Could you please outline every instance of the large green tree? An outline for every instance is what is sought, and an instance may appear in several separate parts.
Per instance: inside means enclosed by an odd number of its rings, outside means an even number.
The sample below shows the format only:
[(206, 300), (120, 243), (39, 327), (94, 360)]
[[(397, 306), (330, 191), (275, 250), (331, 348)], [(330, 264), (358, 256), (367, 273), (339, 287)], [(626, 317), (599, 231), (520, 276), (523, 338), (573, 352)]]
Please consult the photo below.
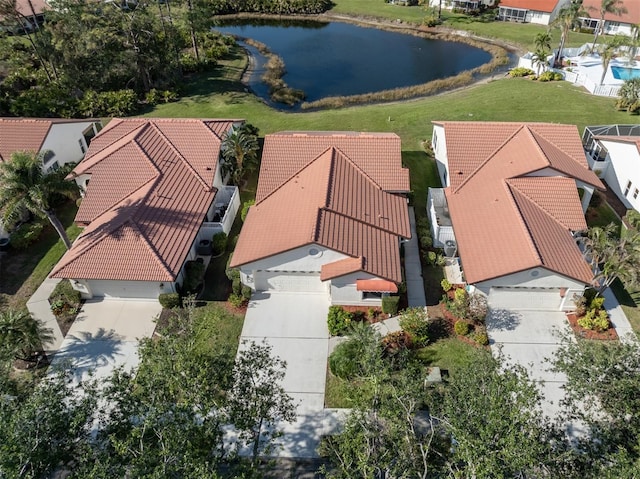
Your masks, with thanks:
[(564, 48), (568, 38), (569, 32), (574, 28), (579, 25), (580, 19), (579, 21), (580, 16), (584, 16), (586, 12), (583, 8), (581, 0), (571, 0), (571, 2), (560, 10), (552, 25), (559, 28), (561, 32), (557, 55), (554, 61), (554, 65), (559, 66), (562, 60)]
[(52, 203), (56, 195), (65, 195), (73, 199), (78, 193), (78, 188), (75, 182), (64, 180), (68, 169), (62, 168), (47, 174), (44, 170), (43, 162), (48, 152), (43, 152), (36, 154), (28, 152), (16, 152), (11, 155), (11, 159), (0, 164), (0, 206), (5, 221), (10, 224), (21, 218), (24, 213), (28, 211), (37, 216), (48, 219), (60, 237), (67, 249), (71, 248), (71, 243), (63, 226), (53, 210)]

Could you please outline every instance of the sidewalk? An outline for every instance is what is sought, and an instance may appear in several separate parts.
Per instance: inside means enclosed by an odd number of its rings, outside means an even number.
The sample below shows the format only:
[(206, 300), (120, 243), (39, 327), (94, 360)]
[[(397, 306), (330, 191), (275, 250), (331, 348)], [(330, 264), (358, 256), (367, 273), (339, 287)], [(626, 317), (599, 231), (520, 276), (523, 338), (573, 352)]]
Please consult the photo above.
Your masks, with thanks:
[(27, 302), (28, 309), (35, 319), (40, 319), (46, 328), (50, 328), (54, 339), (50, 343), (43, 344), (43, 348), (49, 357), (57, 352), (61, 345), (64, 339), (56, 318), (51, 311), (48, 299), (53, 290), (60, 281), (60, 279), (52, 279), (46, 278)]
[(604, 291), (603, 295), (605, 299), (605, 308), (609, 314), (611, 322), (622, 343), (635, 344), (640, 346), (640, 341), (639, 341), (617, 299), (609, 287)]
[(405, 265), (405, 277), (407, 289), (408, 307), (422, 307), (426, 306), (426, 298), (425, 296), (421, 262), (416, 229), (416, 221), (413, 207), (409, 207), (409, 215), (412, 238), (404, 243)]

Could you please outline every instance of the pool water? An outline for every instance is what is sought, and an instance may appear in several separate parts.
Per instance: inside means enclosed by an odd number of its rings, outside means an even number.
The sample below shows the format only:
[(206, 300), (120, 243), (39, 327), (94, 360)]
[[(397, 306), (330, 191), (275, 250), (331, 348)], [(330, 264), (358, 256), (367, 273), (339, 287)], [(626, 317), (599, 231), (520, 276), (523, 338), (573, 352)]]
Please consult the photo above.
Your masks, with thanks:
[(628, 80), (638, 78), (640, 78), (640, 69), (635, 68), (615, 66), (611, 66), (611, 70), (614, 78), (620, 80)]

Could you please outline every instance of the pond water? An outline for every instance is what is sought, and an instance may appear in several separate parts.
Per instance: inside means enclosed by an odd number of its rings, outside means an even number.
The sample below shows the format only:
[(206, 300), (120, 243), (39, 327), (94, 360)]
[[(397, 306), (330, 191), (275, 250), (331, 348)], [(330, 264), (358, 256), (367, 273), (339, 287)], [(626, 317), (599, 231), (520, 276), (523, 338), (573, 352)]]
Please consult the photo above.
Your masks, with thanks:
[[(286, 66), (286, 73), (283, 79), (289, 87), (303, 90), (307, 101), (313, 101), (327, 97), (354, 95), (416, 85), (455, 75), (465, 70), (472, 69), (490, 61), (492, 55), (484, 50), (462, 43), (421, 38), (411, 35), (342, 23), (255, 21), (245, 21), (237, 23), (228, 23), (214, 27), (218, 31), (256, 40), (267, 45), (272, 52), (282, 57)], [(251, 88), (260, 97), (268, 100), (268, 89), (259, 79), (263, 73), (264, 59), (260, 60), (256, 48), (248, 48), (257, 60), (256, 68), (249, 82)]]

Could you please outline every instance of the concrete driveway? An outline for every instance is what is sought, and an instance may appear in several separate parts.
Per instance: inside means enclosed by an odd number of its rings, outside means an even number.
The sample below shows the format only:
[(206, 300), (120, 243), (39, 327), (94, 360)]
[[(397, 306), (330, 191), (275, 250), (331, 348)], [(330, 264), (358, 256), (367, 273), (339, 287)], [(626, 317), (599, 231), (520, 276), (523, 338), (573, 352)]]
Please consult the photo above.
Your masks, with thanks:
[(92, 371), (93, 377), (99, 379), (107, 378), (116, 367), (123, 366), (127, 369), (135, 369), (139, 362), (138, 351), (138, 340), (152, 335), (156, 325), (155, 320), (160, 313), (162, 308), (157, 301), (109, 300), (90, 300), (86, 301), (52, 361), (52, 371), (56, 367), (70, 367), (73, 371), (75, 380), (86, 379)]
[[(561, 334), (569, 334), (572, 338), (570, 328), (563, 312), (555, 310), (533, 309), (526, 309), (527, 304), (536, 304), (536, 301), (522, 301), (523, 307), (506, 309), (489, 303), (490, 310), (486, 323), (492, 351), (496, 355), (500, 349), (510, 364), (519, 364), (525, 368), (532, 379), (539, 382), (541, 386), (541, 391), (545, 397), (542, 406), (546, 415), (551, 418), (555, 417), (560, 409), (560, 402), (564, 395), (563, 387), (566, 382), (566, 377), (562, 374), (555, 373), (550, 370), (550, 363), (559, 347)], [(522, 294), (536, 294), (530, 292)]]
[(299, 404), (298, 412), (317, 411), (324, 407), (324, 394), (326, 378), (326, 369), (328, 354), (328, 339), (327, 318), (329, 303), (327, 295), (323, 293), (260, 292), (253, 295), (248, 307), (240, 340), (249, 340), (259, 343), (264, 340), (273, 347), (272, 353), (285, 361), (287, 365), (283, 386), (285, 390)]

